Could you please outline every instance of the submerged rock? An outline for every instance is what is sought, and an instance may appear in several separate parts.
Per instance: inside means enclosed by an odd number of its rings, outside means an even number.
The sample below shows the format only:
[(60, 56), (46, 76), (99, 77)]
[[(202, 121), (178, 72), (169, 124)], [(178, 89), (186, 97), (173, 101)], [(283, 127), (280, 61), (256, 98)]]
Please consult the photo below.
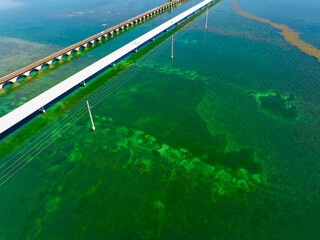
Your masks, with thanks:
[(249, 188), (247, 183), (244, 179), (240, 179), (239, 181), (238, 179), (237, 186), (238, 188), (244, 190), (248, 190), (248, 188)]

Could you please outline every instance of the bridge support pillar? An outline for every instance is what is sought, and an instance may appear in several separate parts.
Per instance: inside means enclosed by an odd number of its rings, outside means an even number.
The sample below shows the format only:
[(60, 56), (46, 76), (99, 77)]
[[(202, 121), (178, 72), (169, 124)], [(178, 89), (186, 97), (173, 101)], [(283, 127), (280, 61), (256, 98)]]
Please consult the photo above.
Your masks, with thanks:
[(40, 71), (42, 67), (43, 66), (39, 66), (35, 68), (37, 71)]
[(30, 74), (32, 70), (28, 71), (22, 74), (27, 77), (30, 75)]
[(9, 81), (9, 82), (13, 83), (17, 82), (18, 78), (19, 77), (16, 77), (10, 80)]
[(39, 108), (39, 112), (44, 113), (42, 114), (46, 114), (46, 112), (43, 106), (40, 110)]

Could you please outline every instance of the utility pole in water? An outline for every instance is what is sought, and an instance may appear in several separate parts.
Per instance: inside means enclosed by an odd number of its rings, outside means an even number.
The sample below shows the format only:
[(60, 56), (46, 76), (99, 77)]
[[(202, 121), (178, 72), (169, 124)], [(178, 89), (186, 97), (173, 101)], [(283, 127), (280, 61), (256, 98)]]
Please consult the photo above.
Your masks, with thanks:
[(89, 104), (88, 100), (86, 101), (87, 105), (89, 114), (92, 125), (92, 130), (95, 131), (95, 128), (92, 116)]
[(171, 55), (171, 59), (173, 59), (173, 34), (172, 36), (172, 42)]
[(207, 8), (206, 17), (205, 29), (207, 29), (208, 19), (208, 10)]

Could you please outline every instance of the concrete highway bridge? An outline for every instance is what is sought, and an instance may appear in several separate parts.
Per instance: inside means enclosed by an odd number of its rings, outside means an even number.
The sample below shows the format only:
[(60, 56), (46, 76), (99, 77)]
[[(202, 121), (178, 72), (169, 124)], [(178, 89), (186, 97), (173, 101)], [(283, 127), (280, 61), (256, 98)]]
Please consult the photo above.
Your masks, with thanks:
[(137, 16), (119, 24), (103, 31), (74, 44), (63, 49), (39, 60), (32, 63), (22, 68), (8, 74), (0, 78), (0, 89), (2, 89), (5, 85), (17, 82), (20, 79), (27, 77), (38, 71), (40, 71), (55, 63), (55, 62), (62, 61), (66, 57), (71, 55), (75, 53), (96, 43), (101, 41), (109, 36), (129, 28), (134, 25), (138, 24), (146, 19), (170, 9), (178, 4), (188, 0), (174, 0), (151, 10)]
[[(0, 139), (4, 137), (15, 129), (25, 121), (26, 121), (36, 114), (42, 109), (43, 110), (65, 95), (81, 85), (81, 84), (104, 71), (108, 68), (113, 66), (120, 61), (146, 44), (178, 24), (205, 7), (215, 2), (219, 2), (219, 0), (205, 0), (184, 12), (146, 33), (134, 40), (87, 67), (68, 78), (46, 91), (19, 107), (0, 118)], [(99, 35), (96, 35), (92, 41), (96, 40)], [(84, 41), (84, 45), (88, 43), (88, 41)], [(73, 47), (68, 50), (72, 52)], [(33, 66), (42, 66), (37, 64), (36, 64)], [(182, 0), (174, 2), (180, 2)]]

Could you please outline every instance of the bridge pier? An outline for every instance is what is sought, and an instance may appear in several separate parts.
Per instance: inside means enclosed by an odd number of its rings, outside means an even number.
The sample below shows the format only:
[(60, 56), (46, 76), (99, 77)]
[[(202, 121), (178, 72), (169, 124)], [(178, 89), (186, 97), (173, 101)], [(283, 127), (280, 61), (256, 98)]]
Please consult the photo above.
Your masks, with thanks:
[(41, 65), (37, 66), (35, 69), (38, 71), (40, 71), (42, 67)]
[(48, 62), (49, 65), (53, 65), (53, 64), (56, 60), (57, 59), (53, 59)]
[(25, 72), (23, 75), (27, 77), (31, 75), (30, 74), (32, 70), (28, 70), (30, 71)]
[(17, 82), (18, 78), (19, 77), (15, 77), (15, 78), (9, 80), (10, 83), (14, 83)]
[(46, 112), (43, 106), (40, 110), (39, 108), (39, 112), (44, 113), (42, 114), (46, 114)]
[(84, 45), (85, 48), (89, 48), (92, 44), (93, 43), (89, 42), (85, 44)]

